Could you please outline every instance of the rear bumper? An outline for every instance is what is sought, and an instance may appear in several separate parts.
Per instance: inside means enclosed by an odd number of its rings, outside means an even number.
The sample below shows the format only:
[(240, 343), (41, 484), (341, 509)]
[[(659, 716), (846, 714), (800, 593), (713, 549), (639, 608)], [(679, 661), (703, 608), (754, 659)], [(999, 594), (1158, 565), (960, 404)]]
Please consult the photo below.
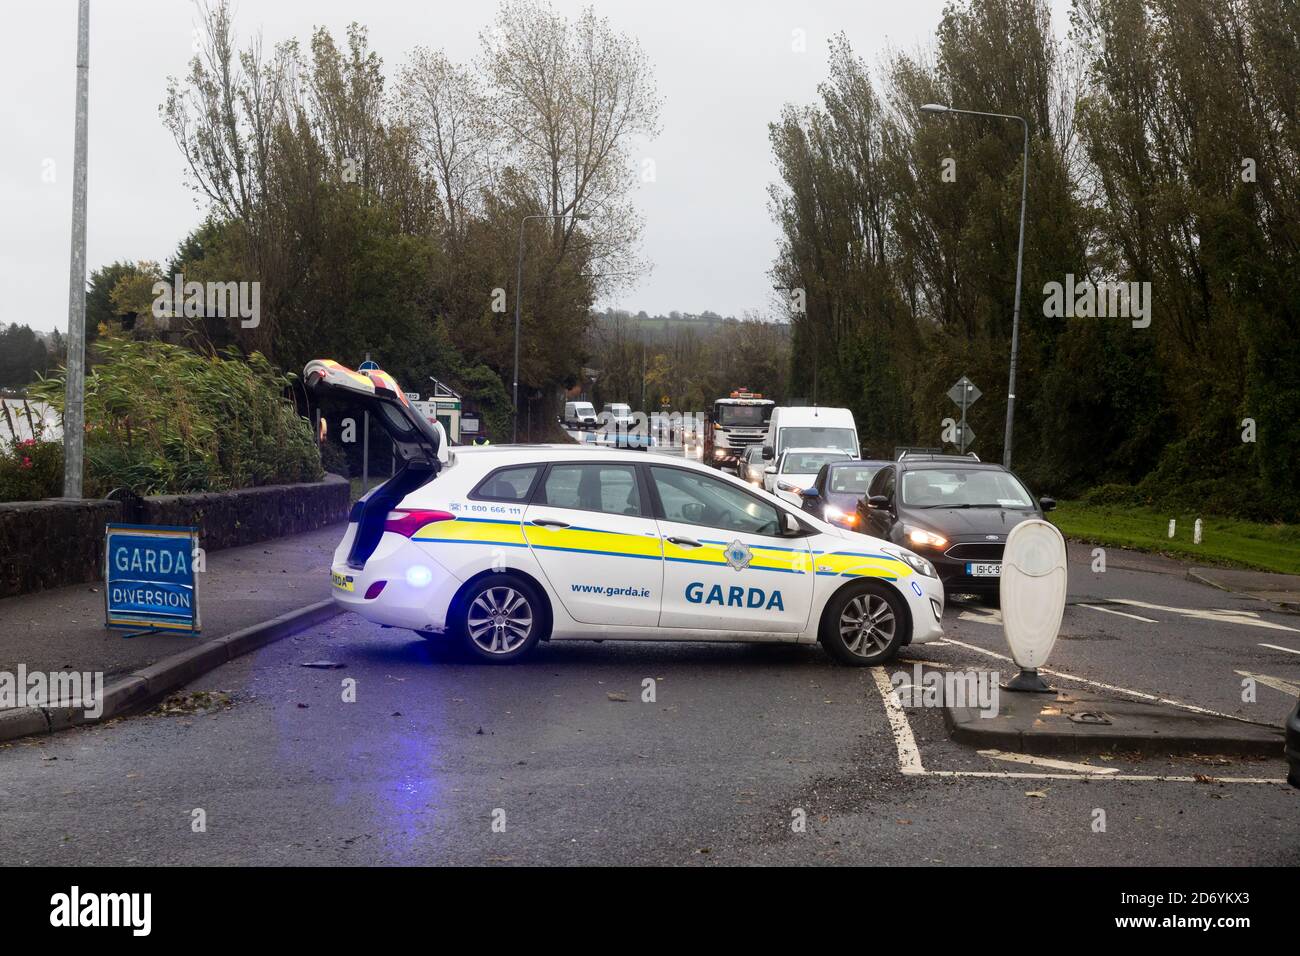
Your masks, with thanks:
[[(343, 548), (335, 555), (331, 588), (334, 603), (375, 623), (415, 630), (441, 631), (445, 629), (450, 603), (462, 582), (431, 556), (428, 551), (401, 535), (387, 532), (363, 569), (357, 570), (347, 565)], [(334, 583), (338, 576), (351, 580), (351, 590), (347, 590)]]

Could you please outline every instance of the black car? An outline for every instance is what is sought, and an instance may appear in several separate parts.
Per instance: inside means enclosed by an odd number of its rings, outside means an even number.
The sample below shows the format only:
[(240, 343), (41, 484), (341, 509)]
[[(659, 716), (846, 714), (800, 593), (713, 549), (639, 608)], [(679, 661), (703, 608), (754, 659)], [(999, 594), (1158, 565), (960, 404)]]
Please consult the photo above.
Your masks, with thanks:
[(1014, 474), (997, 464), (980, 462), (975, 456), (904, 455), (898, 461), (886, 464), (873, 478), (867, 495), (859, 502), (857, 530), (905, 546), (932, 561), (948, 593), (975, 594), (992, 605), (998, 602), (1001, 565), (1007, 534), (1024, 520), (1041, 518), (1056, 505), (1052, 498), (1036, 499)]
[(852, 530), (859, 530), (858, 502), (865, 495), (874, 476), (891, 462), (872, 460), (852, 460), (826, 463), (818, 472), (813, 486), (804, 490), (802, 497), (802, 509), (830, 523)]

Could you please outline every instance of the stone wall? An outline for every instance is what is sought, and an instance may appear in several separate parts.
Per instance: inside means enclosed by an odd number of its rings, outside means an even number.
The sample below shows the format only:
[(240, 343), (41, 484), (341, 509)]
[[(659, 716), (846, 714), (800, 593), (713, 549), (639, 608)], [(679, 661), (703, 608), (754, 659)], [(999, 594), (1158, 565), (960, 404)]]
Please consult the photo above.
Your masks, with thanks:
[(0, 503), (0, 598), (101, 579), (105, 524), (112, 522), (199, 527), (201, 546), (208, 552), (313, 530), (346, 519), (350, 505), (349, 483), (337, 475), (329, 475), (320, 483), (257, 487), (228, 492), (129, 498), (121, 501), (52, 499), (36, 502)]

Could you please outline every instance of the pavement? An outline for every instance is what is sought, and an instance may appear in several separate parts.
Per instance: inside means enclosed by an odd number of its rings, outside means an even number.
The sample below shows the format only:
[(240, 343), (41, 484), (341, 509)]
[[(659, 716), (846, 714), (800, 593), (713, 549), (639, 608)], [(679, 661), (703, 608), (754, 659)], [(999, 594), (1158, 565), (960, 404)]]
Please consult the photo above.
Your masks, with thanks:
[(329, 572), (333, 551), (343, 536), (343, 523), (307, 533), (206, 554), (206, 569), (199, 578), (199, 599), (203, 629), (201, 635), (149, 634), (105, 628), (104, 582), (82, 584), (0, 600), (0, 671), (13, 672), (20, 662), (30, 671), (55, 671), (66, 668), (104, 672), (106, 681), (154, 663), (205, 638), (220, 636), (330, 597)]
[(1300, 612), (1300, 575), (1283, 574), (1249, 570), (1192, 567), (1187, 572), (1188, 578), (1225, 591), (1245, 594), (1274, 604), (1289, 611)]
[(0, 671), (22, 684), (27, 675), (66, 672), (93, 675), (90, 686), (78, 685), (73, 698), (0, 708), (0, 741), (55, 731), (87, 722), (109, 720), (153, 704), (183, 684), (244, 653), (337, 614), (329, 592), (328, 575), (332, 554), (343, 532), (341, 523), (309, 533), (208, 554), (198, 585), (202, 633), (184, 634), (112, 629), (105, 627), (103, 583), (79, 585), (0, 600)]
[[(900, 702), (894, 691), (924, 673), (1013, 673), (996, 611), (955, 601), (946, 610), (944, 643), (910, 648), (889, 667), (863, 670), (838, 667), (817, 647), (557, 641), (516, 666), (480, 666), (411, 633), (342, 615), (252, 651), (196, 679), (186, 689), (189, 706), (0, 745), (0, 858), (18, 864), (417, 864), (736, 863), (1300, 865), (1300, 792), (1286, 786), (1281, 758), (1205, 753), (1103, 753), (1055, 757), (953, 740), (941, 706)], [(1147, 699), (1240, 722), (1279, 726), (1300, 692), (1300, 621), (1263, 601), (1188, 580), (1186, 567), (1112, 551), (1102, 575), (1071, 549), (1069, 605), (1050, 663), (1052, 685), (1086, 703), (1090, 693), (1131, 702)], [(204, 810), (205, 830), (192, 829), (195, 809)]]

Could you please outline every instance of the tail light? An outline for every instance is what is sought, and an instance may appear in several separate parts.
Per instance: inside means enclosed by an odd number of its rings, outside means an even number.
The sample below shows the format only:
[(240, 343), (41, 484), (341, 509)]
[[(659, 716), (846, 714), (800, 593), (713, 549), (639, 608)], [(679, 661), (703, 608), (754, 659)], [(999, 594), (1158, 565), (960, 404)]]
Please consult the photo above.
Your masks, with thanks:
[(437, 510), (412, 510), (401, 509), (390, 511), (384, 525), (385, 531), (399, 534), (410, 539), (418, 531), (428, 524), (455, 519), (455, 515), (448, 512)]

